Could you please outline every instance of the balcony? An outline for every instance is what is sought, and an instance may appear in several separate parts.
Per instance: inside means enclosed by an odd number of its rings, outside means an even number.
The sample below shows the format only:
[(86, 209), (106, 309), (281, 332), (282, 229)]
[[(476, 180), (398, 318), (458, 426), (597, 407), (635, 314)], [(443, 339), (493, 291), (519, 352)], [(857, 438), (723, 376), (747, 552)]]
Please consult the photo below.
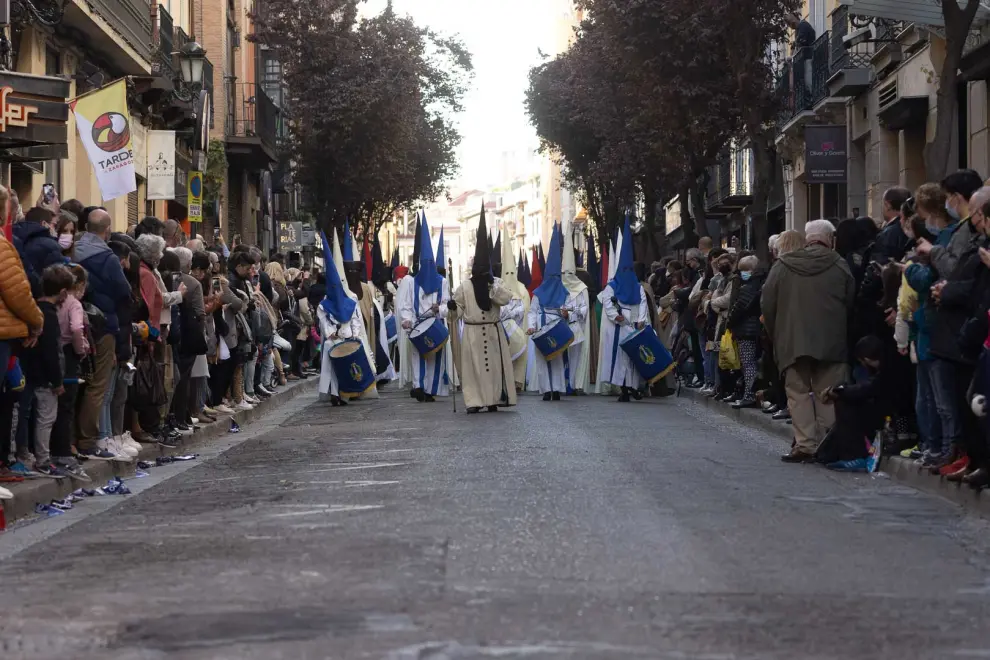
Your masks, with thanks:
[(857, 28), (852, 22), (848, 6), (840, 5), (831, 13), (831, 35), (830, 62), (828, 84), (829, 94), (834, 97), (855, 97), (868, 89), (873, 81), (873, 74), (871, 63), (875, 48), (873, 42), (866, 42), (847, 48), (844, 39), (849, 33)]
[(173, 53), (176, 49), (174, 39), (175, 26), (171, 15), (164, 6), (159, 5), (155, 30), (155, 42), (157, 46), (152, 64), (152, 74), (171, 81), (176, 77), (177, 71), (173, 62)]
[(811, 47), (797, 50), (793, 58), (785, 62), (778, 77), (777, 90), (783, 97), (781, 112), (778, 118), (779, 132), (785, 133), (795, 124), (795, 120), (805, 116), (811, 116), (814, 108), (829, 97), (830, 51), (830, 34), (826, 32), (815, 41)]
[(240, 159), (248, 168), (259, 169), (265, 168), (278, 161), (278, 128), (281, 120), (280, 112), (261, 86), (256, 83), (241, 83), (229, 82), (225, 89), (228, 113), (226, 144), (228, 157)]
[(146, 75), (150, 73), (154, 54), (153, 47), (152, 17), (147, 0), (69, 0), (65, 4), (64, 26), (76, 32), (80, 40), (84, 40), (88, 47), (98, 52), (120, 73), (130, 75)]
[(748, 148), (734, 148), (722, 154), (717, 165), (709, 168), (709, 180), (706, 199), (706, 214), (712, 219), (722, 219), (742, 211), (752, 203), (753, 174), (752, 151)]

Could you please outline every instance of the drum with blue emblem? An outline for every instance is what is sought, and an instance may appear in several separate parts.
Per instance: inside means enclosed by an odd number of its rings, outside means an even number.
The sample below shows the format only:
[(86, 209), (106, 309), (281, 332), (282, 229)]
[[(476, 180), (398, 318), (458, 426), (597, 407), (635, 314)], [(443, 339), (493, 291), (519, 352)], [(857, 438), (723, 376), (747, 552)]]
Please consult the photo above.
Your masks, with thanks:
[(567, 321), (558, 318), (544, 326), (532, 335), (533, 343), (548, 362), (558, 357), (571, 346), (574, 340), (574, 335)]
[(355, 340), (346, 340), (330, 349), (330, 357), (331, 365), (337, 380), (340, 397), (348, 399), (362, 396), (371, 390), (375, 385), (375, 372), (364, 349), (362, 342)]
[(409, 339), (412, 344), (421, 357), (428, 357), (443, 349), (449, 339), (449, 332), (443, 321), (435, 317), (420, 320), (410, 332)]
[(651, 385), (663, 378), (673, 370), (676, 366), (670, 353), (664, 346), (651, 326), (647, 326), (631, 335), (621, 343), (621, 347), (634, 364), (639, 374)]
[(398, 337), (398, 328), (397, 321), (393, 313), (389, 312), (385, 317), (385, 324), (387, 340), (390, 344), (396, 341)]

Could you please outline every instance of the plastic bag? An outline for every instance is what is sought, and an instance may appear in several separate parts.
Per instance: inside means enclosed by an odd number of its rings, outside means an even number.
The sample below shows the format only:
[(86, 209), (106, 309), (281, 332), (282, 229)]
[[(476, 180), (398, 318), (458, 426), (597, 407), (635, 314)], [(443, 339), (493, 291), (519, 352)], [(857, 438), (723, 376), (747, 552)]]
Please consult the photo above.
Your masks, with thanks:
[(719, 360), (719, 368), (725, 370), (737, 370), (741, 369), (741, 363), (735, 341), (730, 330), (726, 330), (723, 335), (720, 343)]

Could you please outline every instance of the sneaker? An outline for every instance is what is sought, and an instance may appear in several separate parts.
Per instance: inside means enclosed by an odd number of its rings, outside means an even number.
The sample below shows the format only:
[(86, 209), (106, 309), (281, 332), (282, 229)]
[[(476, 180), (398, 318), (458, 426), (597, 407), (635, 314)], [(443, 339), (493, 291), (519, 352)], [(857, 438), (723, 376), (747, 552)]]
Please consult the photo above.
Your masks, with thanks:
[(178, 446), (178, 442), (167, 435), (164, 435), (159, 438), (158, 443), (159, 446), (165, 448), (175, 448)]
[(224, 415), (228, 415), (235, 414), (236, 410), (226, 405), (221, 405), (216, 408), (216, 412)]
[(261, 403), (261, 399), (256, 396), (253, 392), (252, 394), (245, 394), (245, 399), (251, 404), (256, 406)]
[(940, 468), (945, 463), (945, 456), (940, 453), (926, 452), (921, 459), (921, 468)]
[(217, 421), (217, 416), (208, 414), (205, 411), (200, 413), (199, 419), (204, 423), (208, 424), (213, 423)]
[(9, 490), (0, 486), (0, 500), (8, 500), (13, 499), (13, 493)]
[(265, 396), (270, 397), (274, 395), (274, 392), (271, 391), (262, 385), (259, 385), (258, 388), (257, 388), (261, 395)]
[(66, 512), (62, 510), (50, 505), (38, 503), (35, 509), (36, 513), (52, 517), (62, 515)]
[(249, 411), (254, 409), (254, 406), (249, 403), (245, 399), (245, 401), (237, 405), (235, 409), (243, 411)]
[(54, 479), (60, 479), (64, 477), (56, 467), (50, 464), (46, 465), (42, 464), (35, 465), (35, 471), (38, 476)]
[(193, 429), (187, 425), (183, 424), (177, 424), (176, 429), (180, 434), (185, 435), (190, 435), (193, 433)]
[(109, 479), (108, 484), (101, 489), (108, 495), (127, 495), (132, 493), (129, 489), (119, 477)]
[(916, 458), (915, 454), (919, 452), (917, 444), (916, 446), (906, 449), (901, 451), (899, 455), (903, 458), (907, 459)]
[(11, 465), (9, 469), (11, 474), (27, 479), (31, 479), (39, 477), (40, 475), (20, 461), (18, 461)]
[(121, 452), (133, 458), (137, 457), (140, 452), (140, 447), (135, 448), (130, 445), (125, 443), (122, 436), (117, 436), (113, 438), (115, 446)]
[(194, 427), (200, 423), (200, 419), (196, 417), (190, 417), (189, 420), (189, 424)]
[(12, 473), (8, 467), (4, 466), (0, 466), (0, 483), (18, 483), (24, 481), (24, 477)]
[(142, 451), (142, 445), (135, 440), (131, 435), (130, 432), (126, 432), (117, 438), (125, 449), (129, 448), (133, 450), (132, 456), (136, 456)]
[(63, 511), (67, 511), (72, 510), (73, 506), (72, 502), (66, 499), (60, 500), (52, 500), (51, 506), (55, 508)]
[(62, 475), (75, 480), (83, 482), (91, 482), (91, 477), (84, 471), (82, 467), (77, 464), (73, 465), (66, 465), (58, 466), (57, 468)]
[(240, 432), (241, 430), (237, 422), (231, 417), (230, 423), (231, 421), (229, 432), (235, 434)]
[(201, 412), (212, 417), (216, 417), (220, 411), (209, 406), (205, 406)]
[(112, 456), (111, 460), (122, 462), (133, 462), (133, 458), (129, 455), (124, 453), (117, 448), (115, 448), (116, 444), (112, 438), (99, 440), (98, 445), (99, 448)]
[(115, 455), (98, 446), (97, 448), (90, 450), (80, 450), (79, 457), (82, 459), (105, 461), (117, 460), (116, 459)]
[(869, 468), (868, 459), (864, 458), (846, 461), (840, 461), (832, 463), (826, 465), (826, 468), (830, 470), (844, 472), (868, 472)]
[(969, 465), (970, 461), (968, 456), (963, 456), (957, 460), (941, 467), (938, 473), (942, 476), (947, 476), (965, 470)]

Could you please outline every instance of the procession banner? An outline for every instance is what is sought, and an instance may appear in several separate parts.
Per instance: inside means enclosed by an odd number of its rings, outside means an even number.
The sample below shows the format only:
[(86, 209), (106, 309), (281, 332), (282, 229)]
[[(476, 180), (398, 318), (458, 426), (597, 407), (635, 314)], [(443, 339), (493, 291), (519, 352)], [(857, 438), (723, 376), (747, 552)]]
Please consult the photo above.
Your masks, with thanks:
[(103, 201), (109, 201), (137, 190), (137, 185), (130, 129), (130, 120), (126, 99), (126, 82), (122, 79), (107, 86), (78, 97), (69, 103), (77, 124), (77, 131), (95, 171)]
[(148, 177), (147, 182), (147, 200), (175, 200), (175, 131), (150, 131), (148, 135), (147, 148)]

